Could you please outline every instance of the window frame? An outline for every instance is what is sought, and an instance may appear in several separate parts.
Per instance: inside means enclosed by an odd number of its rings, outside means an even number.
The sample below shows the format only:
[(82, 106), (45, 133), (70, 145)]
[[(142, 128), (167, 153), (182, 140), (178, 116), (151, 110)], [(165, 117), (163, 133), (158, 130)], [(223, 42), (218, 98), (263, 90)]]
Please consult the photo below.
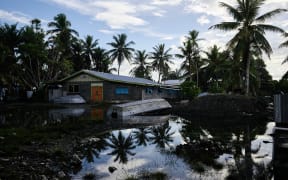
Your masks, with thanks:
[(127, 87), (116, 87), (115, 90), (115, 94), (118, 95), (129, 95), (129, 88)]

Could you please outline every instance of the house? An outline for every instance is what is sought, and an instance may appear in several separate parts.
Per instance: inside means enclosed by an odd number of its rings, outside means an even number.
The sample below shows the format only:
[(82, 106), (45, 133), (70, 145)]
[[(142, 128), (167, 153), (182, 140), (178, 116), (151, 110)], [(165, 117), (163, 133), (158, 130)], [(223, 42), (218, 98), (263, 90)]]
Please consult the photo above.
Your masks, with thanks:
[[(59, 81), (58, 83), (61, 84), (63, 92), (57, 94), (68, 95), (79, 95), (83, 97), (86, 101), (91, 103), (108, 102), (120, 102), (149, 99), (165, 97), (170, 97), (166, 92), (161, 85), (153, 81), (147, 79), (124, 76), (100, 72), (89, 70), (81, 70)], [(50, 102), (57, 97), (50, 98), (50, 92), (49, 96)]]

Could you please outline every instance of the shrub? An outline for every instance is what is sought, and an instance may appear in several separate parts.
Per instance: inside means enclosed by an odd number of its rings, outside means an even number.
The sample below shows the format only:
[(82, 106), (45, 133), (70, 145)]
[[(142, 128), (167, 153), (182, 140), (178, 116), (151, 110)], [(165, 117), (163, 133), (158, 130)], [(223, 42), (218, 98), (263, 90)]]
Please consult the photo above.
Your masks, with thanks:
[(181, 84), (181, 88), (184, 98), (187, 98), (192, 99), (198, 95), (201, 91), (199, 87), (197, 87), (195, 83), (192, 81), (188, 82), (190, 81), (186, 81)]
[(214, 82), (210, 84), (208, 90), (208, 92), (213, 93), (223, 93), (224, 92), (224, 88), (223, 88), (220, 86), (218, 86), (220, 85), (215, 82)]

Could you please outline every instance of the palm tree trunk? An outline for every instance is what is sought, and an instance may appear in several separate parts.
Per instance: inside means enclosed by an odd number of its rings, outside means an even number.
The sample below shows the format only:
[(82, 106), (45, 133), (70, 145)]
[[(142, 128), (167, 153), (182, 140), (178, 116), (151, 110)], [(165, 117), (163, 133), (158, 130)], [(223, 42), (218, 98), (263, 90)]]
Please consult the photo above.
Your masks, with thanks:
[(250, 43), (247, 43), (246, 49), (245, 49), (243, 57), (244, 62), (246, 62), (246, 78), (245, 76), (246, 84), (245, 95), (247, 96), (249, 95), (250, 79)]
[(199, 77), (198, 66), (196, 64), (196, 84), (198, 88), (199, 86)]
[(246, 70), (246, 88), (245, 95), (248, 96), (249, 94), (250, 79), (250, 58), (247, 59)]
[(192, 70), (191, 72), (192, 68), (191, 59), (189, 57), (189, 68), (188, 66), (189, 70), (189, 79), (191, 83), (192, 81)]
[(118, 64), (118, 75), (119, 77), (120, 68), (120, 64)]

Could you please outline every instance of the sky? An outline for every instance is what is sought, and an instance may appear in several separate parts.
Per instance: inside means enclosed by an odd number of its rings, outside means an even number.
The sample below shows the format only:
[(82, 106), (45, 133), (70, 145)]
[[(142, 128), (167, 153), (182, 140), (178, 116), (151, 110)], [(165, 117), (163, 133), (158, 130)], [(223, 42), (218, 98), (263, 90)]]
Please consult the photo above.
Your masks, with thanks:
[[(113, 41), (112, 37), (117, 34), (126, 33), (128, 40), (136, 42), (132, 47), (138, 50), (146, 50), (146, 52), (152, 52), (154, 47), (163, 42), (167, 48), (171, 48), (171, 54), (179, 53), (179, 48), (190, 30), (195, 30), (199, 32), (199, 38), (204, 39), (199, 42), (201, 48), (206, 51), (215, 44), (224, 50), (226, 44), (233, 36), (236, 32), (226, 32), (217, 30), (209, 29), (211, 26), (224, 21), (228, 21), (232, 20), (224, 8), (219, 6), (219, 2), (224, 2), (234, 6), (236, 0), (133, 0), (0, 0), (0, 25), (6, 23), (11, 24), (18, 23), (19, 27), (30, 24), (31, 19), (37, 18), (41, 20), (43, 29), (48, 30), (47, 23), (52, 21), (55, 16), (60, 13), (64, 13), (74, 29), (79, 33), (80, 39), (88, 35), (92, 35), (94, 39), (98, 39), (99, 46), (106, 49), (111, 48), (106, 44)], [(288, 54), (288, 48), (278, 48), (280, 44), (286, 40), (284, 37), (276, 33), (267, 33), (266, 37), (269, 41), (273, 49), (273, 53), (271, 59), (264, 57), (267, 69), (274, 79), (281, 79), (282, 75), (288, 70), (288, 63), (282, 65), (282, 62)], [(279, 8), (283, 8), (288, 9), (288, 0), (266, 0), (260, 11), (260, 14)], [(266, 22), (279, 27), (288, 32), (288, 12), (285, 12)], [(129, 75), (132, 66), (125, 62), (121, 65), (120, 72), (121, 75)], [(179, 68), (182, 60), (173, 57), (173, 61), (172, 70)], [(157, 76), (154, 72), (153, 79), (157, 80)]]

